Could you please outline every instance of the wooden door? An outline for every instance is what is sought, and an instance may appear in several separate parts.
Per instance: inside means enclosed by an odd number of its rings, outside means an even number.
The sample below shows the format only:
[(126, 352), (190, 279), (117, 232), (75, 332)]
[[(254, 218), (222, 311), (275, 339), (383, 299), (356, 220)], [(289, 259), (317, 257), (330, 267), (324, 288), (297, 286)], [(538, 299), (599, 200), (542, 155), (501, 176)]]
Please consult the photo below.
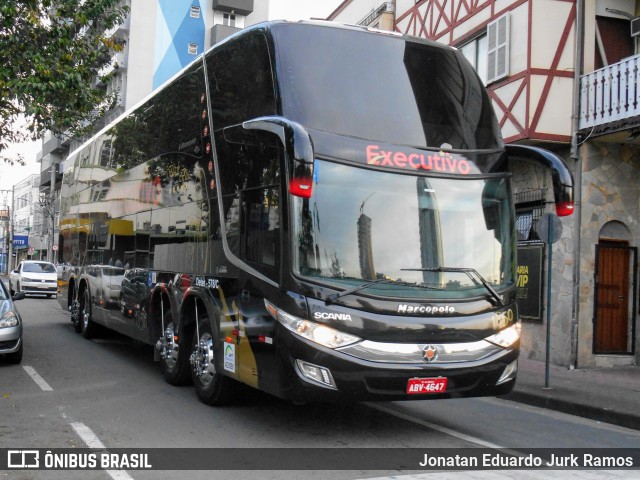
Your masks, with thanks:
[(596, 284), (596, 315), (594, 329), (594, 353), (632, 353), (632, 345), (630, 341), (631, 320), (635, 306), (631, 306), (631, 296), (635, 290), (630, 287), (635, 283), (635, 274), (633, 280), (631, 277), (635, 263), (636, 251), (624, 244), (598, 244), (596, 248), (596, 270), (595, 274)]

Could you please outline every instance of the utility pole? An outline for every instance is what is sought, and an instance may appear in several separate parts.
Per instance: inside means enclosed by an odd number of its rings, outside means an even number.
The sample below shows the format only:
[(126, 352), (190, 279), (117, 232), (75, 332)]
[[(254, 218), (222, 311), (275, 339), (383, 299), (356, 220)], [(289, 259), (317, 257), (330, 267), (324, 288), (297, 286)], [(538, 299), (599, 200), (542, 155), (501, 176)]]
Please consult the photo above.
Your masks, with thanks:
[(49, 199), (50, 207), (50, 225), (51, 233), (48, 237), (47, 248), (47, 262), (55, 263), (53, 247), (55, 243), (54, 234), (55, 236), (55, 193), (56, 175), (56, 171), (58, 167), (58, 163), (52, 160), (51, 164), (50, 189), (50, 201)]
[(8, 197), (12, 190), (0, 190), (0, 194), (1, 194), (4, 200), (1, 205), (4, 206), (4, 212), (6, 215), (5, 219), (4, 236), (4, 252), (5, 256), (4, 273), (9, 274), (9, 257), (10, 259), (9, 247), (11, 243), (10, 238), (10, 222), (11, 214), (13, 206), (9, 207)]

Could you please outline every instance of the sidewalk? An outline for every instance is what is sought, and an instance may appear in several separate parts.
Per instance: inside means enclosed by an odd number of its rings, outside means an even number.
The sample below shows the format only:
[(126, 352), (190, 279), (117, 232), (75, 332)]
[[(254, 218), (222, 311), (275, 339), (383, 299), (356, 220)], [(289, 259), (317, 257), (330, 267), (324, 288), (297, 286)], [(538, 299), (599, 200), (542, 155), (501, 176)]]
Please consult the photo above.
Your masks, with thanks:
[(515, 401), (559, 411), (604, 422), (640, 430), (640, 367), (595, 368), (569, 369), (565, 367), (549, 366), (549, 389), (545, 389), (545, 362), (526, 359), (521, 356), (519, 360), (519, 372), (514, 390), (504, 398)]

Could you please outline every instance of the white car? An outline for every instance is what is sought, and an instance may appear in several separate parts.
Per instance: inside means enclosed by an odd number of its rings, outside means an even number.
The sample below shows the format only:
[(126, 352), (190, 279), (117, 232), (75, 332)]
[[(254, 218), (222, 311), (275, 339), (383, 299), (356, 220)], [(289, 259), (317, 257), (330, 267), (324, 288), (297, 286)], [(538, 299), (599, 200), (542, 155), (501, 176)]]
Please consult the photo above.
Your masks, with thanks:
[(30, 260), (26, 260), (19, 263), (18, 267), (10, 273), (9, 286), (11, 296), (16, 292), (23, 292), (27, 294), (45, 294), (50, 298), (56, 296), (58, 288), (56, 267), (50, 262)]

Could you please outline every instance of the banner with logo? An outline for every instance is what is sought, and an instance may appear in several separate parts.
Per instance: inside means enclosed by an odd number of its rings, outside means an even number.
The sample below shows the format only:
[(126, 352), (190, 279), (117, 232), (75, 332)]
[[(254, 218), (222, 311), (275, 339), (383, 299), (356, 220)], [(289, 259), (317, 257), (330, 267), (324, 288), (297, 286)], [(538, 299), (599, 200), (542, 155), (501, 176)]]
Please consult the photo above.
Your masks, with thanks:
[(531, 244), (521, 245), (517, 247), (517, 302), (520, 315), (520, 318), (538, 322), (542, 322), (542, 298), (543, 286), (542, 282), (543, 276), (543, 261), (545, 244)]
[(15, 235), (13, 238), (13, 248), (17, 250), (18, 249), (27, 249), (29, 245), (29, 239), (28, 235), (22, 236)]

